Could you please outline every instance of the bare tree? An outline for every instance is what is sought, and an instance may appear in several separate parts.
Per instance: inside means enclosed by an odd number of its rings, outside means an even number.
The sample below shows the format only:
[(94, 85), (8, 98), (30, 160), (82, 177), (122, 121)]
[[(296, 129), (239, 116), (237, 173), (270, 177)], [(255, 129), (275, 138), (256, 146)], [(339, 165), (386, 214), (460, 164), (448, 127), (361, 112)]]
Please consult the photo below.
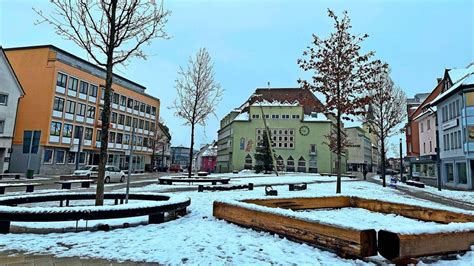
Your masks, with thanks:
[(348, 31), (351, 29), (350, 20), (346, 11), (343, 12), (343, 17), (340, 21), (333, 11), (328, 10), (328, 14), (334, 21), (335, 32), (331, 33), (329, 37), (324, 40), (313, 34), (313, 47), (309, 47), (303, 53), (304, 59), (298, 59), (298, 65), (305, 71), (313, 71), (313, 76), (309, 81), (298, 79), (299, 84), (304, 88), (323, 94), (325, 96), (324, 113), (336, 119), (336, 129), (334, 135), (332, 131), (327, 137), (331, 145), (329, 146), (335, 146), (335, 150), (337, 157), (336, 168), (337, 176), (336, 193), (341, 193), (341, 158), (344, 151), (343, 130), (343, 120), (352, 120), (351, 117), (364, 114), (365, 110), (364, 108), (370, 100), (366, 92), (370, 86), (371, 78), (382, 70), (385, 66), (378, 60), (371, 60), (375, 53), (372, 51), (365, 54), (361, 54), (361, 42), (367, 38), (367, 34), (361, 36), (353, 35)]
[(54, 7), (52, 14), (46, 15), (40, 10), (35, 10), (43, 19), (36, 24), (47, 22), (54, 27), (58, 35), (72, 41), (85, 50), (95, 63), (106, 70), (105, 84), (100, 87), (105, 87), (104, 106), (102, 117), (100, 154), (99, 159), (99, 170), (97, 182), (96, 205), (103, 205), (104, 191), (104, 178), (107, 155), (110, 109), (110, 96), (112, 92), (113, 74), (114, 66), (120, 64), (125, 65), (131, 58), (136, 57), (146, 59), (146, 55), (141, 48), (145, 44), (149, 44), (152, 39), (159, 38), (167, 38), (164, 28), (166, 18), (171, 13), (163, 8), (163, 3), (157, 4), (153, 1), (145, 0), (124, 1), (112, 0), (95, 1), (91, 0), (51, 0)]
[(370, 114), (364, 117), (365, 122), (369, 128), (376, 136), (379, 141), (380, 168), (384, 187), (386, 186), (385, 174), (386, 162), (386, 156), (388, 144), (387, 142), (390, 137), (400, 132), (396, 127), (403, 122), (407, 116), (405, 107), (406, 105), (406, 96), (403, 90), (396, 86), (389, 75), (389, 71), (386, 70), (373, 77), (373, 86), (369, 92), (369, 95), (371, 99), (371, 110)]
[(188, 173), (188, 177), (191, 177), (193, 154), (195, 126), (198, 124), (204, 126), (206, 125), (206, 120), (210, 114), (215, 114), (216, 107), (222, 98), (223, 91), (219, 83), (214, 80), (213, 64), (209, 55), (205, 48), (201, 48), (196, 55), (195, 59), (190, 58), (186, 68), (180, 67), (179, 74), (175, 87), (179, 96), (174, 102), (170, 108), (175, 110), (175, 116), (181, 117), (186, 121), (185, 125), (191, 125), (191, 140)]

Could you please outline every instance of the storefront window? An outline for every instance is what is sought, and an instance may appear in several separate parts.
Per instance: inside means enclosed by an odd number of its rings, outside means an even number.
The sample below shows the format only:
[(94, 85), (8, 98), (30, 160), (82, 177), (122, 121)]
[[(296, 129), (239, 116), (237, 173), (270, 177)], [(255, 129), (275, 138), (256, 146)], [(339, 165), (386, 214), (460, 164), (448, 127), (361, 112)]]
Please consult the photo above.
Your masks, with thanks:
[(467, 178), (466, 163), (462, 162), (463, 163), (456, 163), (457, 167), (458, 175), (458, 183), (465, 184), (467, 184)]
[(445, 164), (446, 172), (447, 181), (449, 182), (453, 182), (454, 181), (453, 168), (453, 164), (449, 163), (447, 164)]

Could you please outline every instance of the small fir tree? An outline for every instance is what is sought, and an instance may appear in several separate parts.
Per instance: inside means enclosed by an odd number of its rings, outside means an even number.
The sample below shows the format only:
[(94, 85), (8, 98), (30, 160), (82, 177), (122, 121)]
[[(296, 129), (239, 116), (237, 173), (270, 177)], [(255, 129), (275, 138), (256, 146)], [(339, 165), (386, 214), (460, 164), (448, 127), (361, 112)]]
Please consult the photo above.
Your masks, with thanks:
[(256, 162), (254, 169), (257, 173), (259, 173), (263, 171), (267, 172), (271, 172), (273, 169), (273, 165), (272, 154), (270, 149), (272, 148), (269, 142), (269, 139), (267, 131), (265, 130), (263, 135), (263, 139), (261, 140), (259, 144), (256, 148), (256, 151), (254, 155)]

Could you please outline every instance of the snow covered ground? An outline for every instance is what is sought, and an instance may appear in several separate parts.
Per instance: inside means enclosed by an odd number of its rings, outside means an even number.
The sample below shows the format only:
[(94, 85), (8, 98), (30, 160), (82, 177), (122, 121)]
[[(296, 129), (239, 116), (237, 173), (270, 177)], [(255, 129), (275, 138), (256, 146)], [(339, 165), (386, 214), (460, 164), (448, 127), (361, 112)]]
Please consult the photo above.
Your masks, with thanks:
[[(425, 186), (425, 188), (419, 188), (407, 185), (403, 183), (399, 182), (398, 181), (397, 186), (401, 186), (409, 189), (415, 191), (423, 191), (431, 194), (435, 196), (438, 196), (453, 199), (470, 204), (474, 205), (474, 191), (467, 191), (443, 189), (440, 191), (435, 187), (429, 186)], [(375, 176), (371, 178), (376, 181), (381, 183), (383, 181), (378, 177), (380, 176)], [(388, 185), (390, 182), (390, 178), (388, 175), (386, 181)]]
[[(171, 265), (186, 263), (194, 265), (199, 264), (264, 265), (277, 264), (318, 265), (369, 265), (373, 262), (343, 259), (330, 252), (265, 233), (248, 229), (216, 219), (212, 216), (212, 203), (216, 200), (223, 200), (265, 197), (263, 187), (257, 187), (252, 191), (242, 190), (222, 192), (201, 192), (193, 191), (175, 192), (192, 199), (187, 215), (176, 220), (156, 225), (145, 225), (129, 228), (118, 229), (108, 232), (99, 231), (95, 232), (33, 234), (29, 233), (1, 235), (0, 240), (0, 251), (13, 250), (38, 254), (53, 254), (57, 256), (69, 257), (74, 256), (109, 259), (121, 261), (154, 262)], [(431, 202), (408, 197), (399, 191), (388, 188), (382, 189), (380, 185), (360, 181), (356, 182), (343, 182), (342, 187), (343, 195), (350, 195), (452, 210), (456, 211), (460, 210)], [(335, 183), (318, 183), (308, 185), (308, 190), (289, 192), (287, 186), (273, 185), (282, 197), (334, 196)], [(370, 217), (362, 210), (346, 210), (346, 213), (323, 211), (300, 212), (301, 215), (308, 215), (318, 219), (343, 220), (353, 216), (357, 223), (371, 223)], [(388, 216), (377, 223), (372, 221), (371, 227), (382, 228), (397, 226), (399, 230), (416, 225), (430, 224), (401, 217), (397, 217), (396, 221), (389, 222), (393, 217)], [(267, 176), (254, 179), (255, 183), (278, 184), (283, 181), (313, 182), (316, 176), (299, 174), (276, 177)], [(474, 250), (453, 261), (438, 261), (433, 265), (473, 265)], [(132, 192), (145, 191), (154, 191), (162, 188), (153, 185), (142, 188), (132, 188)], [(381, 262), (381, 257), (374, 257), (372, 261)], [(242, 182), (247, 183), (249, 178), (242, 178)]]

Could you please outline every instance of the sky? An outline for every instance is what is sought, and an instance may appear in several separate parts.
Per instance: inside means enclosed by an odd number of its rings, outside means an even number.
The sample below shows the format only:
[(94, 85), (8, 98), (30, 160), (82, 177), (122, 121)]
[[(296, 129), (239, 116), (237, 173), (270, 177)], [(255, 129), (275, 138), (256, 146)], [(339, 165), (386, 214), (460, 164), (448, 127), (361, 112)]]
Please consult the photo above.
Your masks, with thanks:
[[(302, 53), (311, 43), (313, 33), (323, 38), (328, 36), (333, 30), (331, 19), (327, 15), (328, 7), (340, 15), (346, 9), (351, 19), (352, 33), (357, 34), (367, 33), (369, 37), (361, 45), (363, 51), (376, 51), (376, 58), (387, 62), (392, 67), (392, 79), (411, 97), (416, 93), (429, 92), (435, 87), (437, 78), (442, 76), (445, 68), (463, 67), (474, 61), (474, 1), (448, 0), (415, 1), (401, 0), (378, 1), (374, 0), (351, 1), (281, 0), (262, 0), (258, 1), (242, 0), (164, 0), (164, 7), (172, 12), (165, 27), (166, 32), (171, 38), (167, 40), (156, 39), (143, 50), (149, 55), (148, 60), (134, 59), (125, 66), (118, 67), (115, 72), (147, 87), (147, 92), (161, 100), (160, 115), (171, 130), (173, 145), (190, 145), (190, 127), (183, 125), (185, 121), (175, 116), (169, 107), (176, 97), (175, 83), (179, 66), (185, 66), (190, 56), (194, 56), (201, 46), (207, 48), (214, 63), (215, 78), (225, 90), (223, 99), (216, 109), (216, 116), (210, 116), (205, 127), (197, 127), (196, 146), (216, 140), (220, 119), (247, 100), (257, 87), (267, 87), (267, 81), (273, 87), (296, 87), (298, 78), (306, 76), (297, 64), (297, 59), (302, 58)], [(0, 0), (0, 46), (9, 47), (52, 44), (87, 60), (87, 54), (71, 41), (63, 39), (56, 35), (52, 27), (46, 24), (34, 25), (39, 18), (32, 8), (49, 12), (51, 7), (50, 1), (12, 0)], [(398, 143), (399, 135), (391, 138), (393, 144)]]

